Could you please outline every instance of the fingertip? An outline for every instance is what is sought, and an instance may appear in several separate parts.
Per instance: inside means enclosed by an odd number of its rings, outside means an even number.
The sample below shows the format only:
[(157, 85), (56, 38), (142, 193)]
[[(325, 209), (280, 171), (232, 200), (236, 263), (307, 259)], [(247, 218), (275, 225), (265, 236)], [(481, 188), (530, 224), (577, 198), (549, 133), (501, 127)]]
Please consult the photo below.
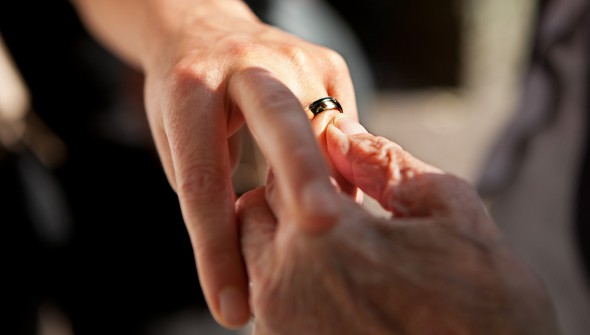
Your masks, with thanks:
[(351, 146), (351, 140), (350, 136), (361, 134), (368, 134), (367, 130), (360, 124), (350, 117), (342, 114), (336, 116), (326, 129), (326, 138), (329, 155), (338, 154), (335, 156), (346, 156)]
[(349, 116), (345, 114), (338, 114), (333, 120), (334, 126), (346, 135), (365, 134), (369, 132), (359, 123), (355, 120)]
[(333, 123), (334, 119), (342, 115), (344, 115), (337, 110), (327, 110), (313, 117), (311, 121), (312, 125), (312, 129), (313, 129), (316, 136), (322, 133), (326, 129), (329, 124)]
[(334, 123), (330, 123), (326, 130), (326, 140), (327, 150), (330, 157), (337, 168), (341, 172), (345, 172), (341, 170), (344, 166), (344, 159), (347, 155), (351, 147), (351, 143), (349, 137), (338, 128), (336, 127)]
[(248, 301), (248, 294), (239, 288), (232, 285), (221, 290), (218, 297), (218, 301), (219, 311), (217, 321), (226, 328), (235, 329), (241, 328), (249, 322), (251, 313)]
[(344, 143), (348, 142), (348, 140), (347, 135), (343, 133), (340, 129), (335, 126), (334, 122), (330, 122), (326, 128), (326, 134), (328, 145), (335, 143), (339, 143), (343, 142)]

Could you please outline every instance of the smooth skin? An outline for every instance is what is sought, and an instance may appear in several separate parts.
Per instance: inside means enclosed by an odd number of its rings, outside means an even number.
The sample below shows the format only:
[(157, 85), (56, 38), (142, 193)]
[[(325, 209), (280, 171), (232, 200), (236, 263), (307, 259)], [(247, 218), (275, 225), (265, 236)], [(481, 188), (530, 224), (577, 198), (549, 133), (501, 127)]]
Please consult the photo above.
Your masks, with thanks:
[(88, 29), (113, 52), (145, 74), (145, 101), (148, 118), (157, 149), (169, 181), (178, 195), (183, 215), (193, 246), (201, 285), (212, 314), (220, 324), (232, 328), (245, 324), (250, 318), (247, 279), (240, 251), (234, 203), (235, 199), (230, 177), (238, 156), (239, 140), (235, 135), (242, 125), (247, 124), (273, 169), (277, 184), (281, 185), (286, 210), (299, 219), (302, 230), (315, 234), (326, 232), (338, 219), (337, 195), (330, 183), (329, 174), (303, 108), (321, 97), (333, 96), (341, 102), (346, 113), (356, 118), (356, 106), (354, 90), (346, 64), (336, 52), (307, 42), (261, 22), (241, 0), (72, 0)]
[(377, 200), (393, 216), (389, 219), (375, 217), (360, 206), (348, 195), (341, 194), (337, 202), (340, 213), (338, 222), (328, 233), (320, 235), (309, 234), (287, 208), (276, 179), (270, 178), (266, 186), (245, 194), (237, 202), (243, 252), (250, 281), (251, 304), (254, 315), (254, 335), (325, 334), (354, 334), (421, 335), (444, 334), (469, 335), (558, 335), (555, 315), (549, 298), (540, 282), (505, 244), (499, 231), (486, 213), (476, 192), (468, 183), (420, 161), (389, 140), (369, 134), (351, 118), (339, 116), (332, 122), (325, 116), (314, 121), (314, 128), (334, 166), (346, 180)]

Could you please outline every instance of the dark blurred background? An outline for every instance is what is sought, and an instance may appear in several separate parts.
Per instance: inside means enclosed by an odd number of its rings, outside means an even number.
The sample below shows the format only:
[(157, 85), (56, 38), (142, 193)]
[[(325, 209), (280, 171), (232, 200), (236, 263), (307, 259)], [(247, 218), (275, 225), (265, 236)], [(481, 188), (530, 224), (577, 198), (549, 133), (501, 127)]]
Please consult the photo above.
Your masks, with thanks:
[(418, 0), (369, 0), (360, 2), (328, 0), (332, 6), (352, 28), (357, 35), (363, 48), (370, 59), (371, 68), (378, 89), (415, 89), (433, 87), (455, 87), (461, 85), (460, 76), (462, 52), (463, 0), (442, 0), (438, 1)]

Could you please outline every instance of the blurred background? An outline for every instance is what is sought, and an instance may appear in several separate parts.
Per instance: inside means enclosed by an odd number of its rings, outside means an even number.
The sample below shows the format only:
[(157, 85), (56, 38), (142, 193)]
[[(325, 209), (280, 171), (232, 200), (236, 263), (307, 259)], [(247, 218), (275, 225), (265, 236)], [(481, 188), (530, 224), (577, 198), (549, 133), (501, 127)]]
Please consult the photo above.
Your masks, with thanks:
[[(111, 56), (86, 34), (67, 1), (51, 2), (23, 1), (0, 5), (0, 32), (3, 44), (0, 60), (0, 218), (5, 259), (2, 271), (9, 283), (1, 285), (2, 301), (9, 310), (6, 334), (65, 335), (103, 333), (148, 334), (248, 334), (248, 328), (234, 333), (216, 326), (207, 312), (199, 289), (189, 241), (182, 222), (175, 196), (168, 186), (152, 146), (142, 107), (142, 77)], [(359, 2), (328, 0), (267, 0), (251, 4), (265, 21), (342, 53), (349, 64), (357, 92), (361, 120), (370, 132), (392, 139), (419, 158), (478, 185), (492, 216), (504, 231), (510, 244), (536, 270), (552, 295), (564, 334), (590, 334), (590, 298), (583, 254), (575, 225), (576, 179), (583, 150), (585, 115), (558, 112), (527, 140), (528, 146), (507, 157), (501, 139), (510, 137), (511, 124), (519, 121), (533, 60), (542, 3), (532, 0), (367, 0)], [(264, 176), (264, 164), (253, 143), (246, 141), (244, 157), (233, 180), (239, 194), (261, 183)], [(587, 73), (585, 61), (574, 58), (571, 72)], [(384, 212), (369, 198), (365, 206), (380, 216)], [(509, 163), (497, 165), (498, 152)]]

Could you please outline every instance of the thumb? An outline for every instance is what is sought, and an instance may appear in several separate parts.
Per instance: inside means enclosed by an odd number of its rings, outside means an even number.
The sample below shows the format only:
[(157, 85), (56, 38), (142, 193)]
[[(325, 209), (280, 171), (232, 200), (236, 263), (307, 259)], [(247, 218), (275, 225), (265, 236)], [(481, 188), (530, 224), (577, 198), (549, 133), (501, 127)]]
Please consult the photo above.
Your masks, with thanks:
[(465, 196), (472, 198), (474, 194), (463, 192), (470, 187), (458, 178), (444, 173), (440, 170), (417, 159), (404, 150), (398, 145), (385, 138), (376, 136), (366, 133), (360, 133), (360, 125), (350, 118), (345, 116), (338, 116), (326, 131), (326, 139), (328, 152), (334, 164), (341, 174), (350, 182), (378, 201), (384, 208), (396, 216), (428, 216), (445, 211), (460, 209)]

